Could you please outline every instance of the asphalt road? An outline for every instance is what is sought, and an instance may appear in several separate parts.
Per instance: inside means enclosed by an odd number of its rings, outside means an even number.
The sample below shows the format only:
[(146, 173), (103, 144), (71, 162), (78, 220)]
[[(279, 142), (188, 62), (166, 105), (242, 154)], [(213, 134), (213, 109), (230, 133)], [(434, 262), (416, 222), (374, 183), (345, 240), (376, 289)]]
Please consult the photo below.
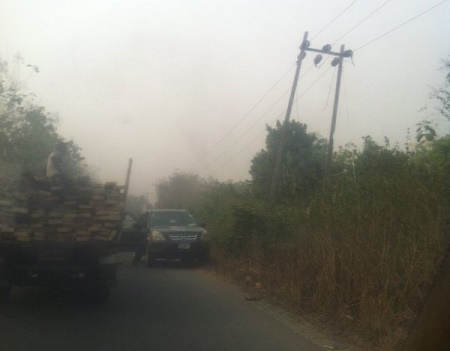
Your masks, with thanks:
[(10, 304), (0, 306), (0, 350), (66, 351), (117, 350), (181, 350), (208, 351), (212, 350), (249, 351), (274, 350), (319, 351), (323, 349), (304, 339), (292, 329), (255, 306), (254, 302), (246, 301), (235, 289), (201, 268), (189, 267), (178, 264), (161, 265), (155, 268), (136, 267), (126, 264), (119, 269), (118, 286), (113, 290), (109, 303), (96, 304), (74, 292), (39, 289), (14, 288)]

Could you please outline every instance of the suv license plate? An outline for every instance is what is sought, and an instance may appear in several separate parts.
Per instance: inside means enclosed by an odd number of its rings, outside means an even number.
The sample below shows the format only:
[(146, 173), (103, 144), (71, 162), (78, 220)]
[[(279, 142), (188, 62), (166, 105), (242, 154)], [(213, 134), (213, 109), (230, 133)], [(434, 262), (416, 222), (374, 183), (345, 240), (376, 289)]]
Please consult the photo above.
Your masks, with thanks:
[(190, 243), (179, 243), (178, 246), (179, 249), (190, 249)]
[(40, 262), (61, 262), (65, 261), (65, 256), (64, 252), (46, 251), (42, 252), (39, 252), (38, 257)]

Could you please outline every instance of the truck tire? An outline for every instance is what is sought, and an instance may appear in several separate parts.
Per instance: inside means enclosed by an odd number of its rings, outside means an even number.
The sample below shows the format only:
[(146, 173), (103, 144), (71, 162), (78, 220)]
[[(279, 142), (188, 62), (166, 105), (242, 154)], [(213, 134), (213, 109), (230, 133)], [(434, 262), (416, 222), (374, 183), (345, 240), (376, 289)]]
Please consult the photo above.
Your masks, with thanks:
[(0, 285), (0, 302), (6, 302), (10, 301), (10, 299), (12, 287), (11, 285)]
[(88, 297), (89, 301), (96, 303), (105, 303), (109, 301), (110, 293), (110, 287), (98, 286), (97, 287), (93, 287), (89, 289), (88, 293)]
[(96, 293), (96, 301), (100, 303), (108, 302), (110, 297), (110, 288), (108, 287), (98, 287)]
[(142, 254), (137, 252), (134, 255), (132, 262), (132, 265), (138, 265), (141, 261)]
[(147, 253), (146, 258), (146, 266), (149, 267), (153, 267), (155, 264), (155, 258), (153, 254), (149, 253)]
[(0, 302), (8, 302), (10, 299), (11, 292), (12, 288), (12, 286), (10, 282), (10, 274), (8, 270), (8, 263), (6, 259), (2, 256), (0, 256)]
[(210, 258), (210, 257), (209, 253), (208, 253), (201, 255), (199, 258), (199, 263), (201, 264), (205, 264), (209, 262)]

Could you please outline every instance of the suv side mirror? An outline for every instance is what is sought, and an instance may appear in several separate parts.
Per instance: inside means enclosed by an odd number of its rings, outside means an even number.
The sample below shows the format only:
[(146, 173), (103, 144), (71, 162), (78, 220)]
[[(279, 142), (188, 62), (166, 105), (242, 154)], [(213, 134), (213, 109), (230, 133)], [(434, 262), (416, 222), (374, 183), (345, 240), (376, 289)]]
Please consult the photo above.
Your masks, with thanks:
[(206, 223), (202, 222), (201, 222), (197, 224), (200, 226), (198, 227), (205, 228), (206, 228)]

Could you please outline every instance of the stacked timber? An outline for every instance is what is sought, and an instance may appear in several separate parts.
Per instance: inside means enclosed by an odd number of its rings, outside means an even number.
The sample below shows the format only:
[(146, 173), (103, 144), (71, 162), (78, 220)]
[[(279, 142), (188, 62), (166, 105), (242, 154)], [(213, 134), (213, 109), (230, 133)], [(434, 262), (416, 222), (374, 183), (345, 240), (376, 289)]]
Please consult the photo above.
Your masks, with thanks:
[(22, 182), (19, 186), (1, 186), (0, 195), (0, 239), (14, 241), (73, 241), (77, 242), (98, 241), (111, 241), (116, 238), (120, 227), (121, 217), (124, 201), (123, 187), (111, 182), (103, 184), (93, 183), (86, 184), (68, 189), (64, 189), (57, 187), (51, 187), (44, 181), (41, 186), (31, 185)]

